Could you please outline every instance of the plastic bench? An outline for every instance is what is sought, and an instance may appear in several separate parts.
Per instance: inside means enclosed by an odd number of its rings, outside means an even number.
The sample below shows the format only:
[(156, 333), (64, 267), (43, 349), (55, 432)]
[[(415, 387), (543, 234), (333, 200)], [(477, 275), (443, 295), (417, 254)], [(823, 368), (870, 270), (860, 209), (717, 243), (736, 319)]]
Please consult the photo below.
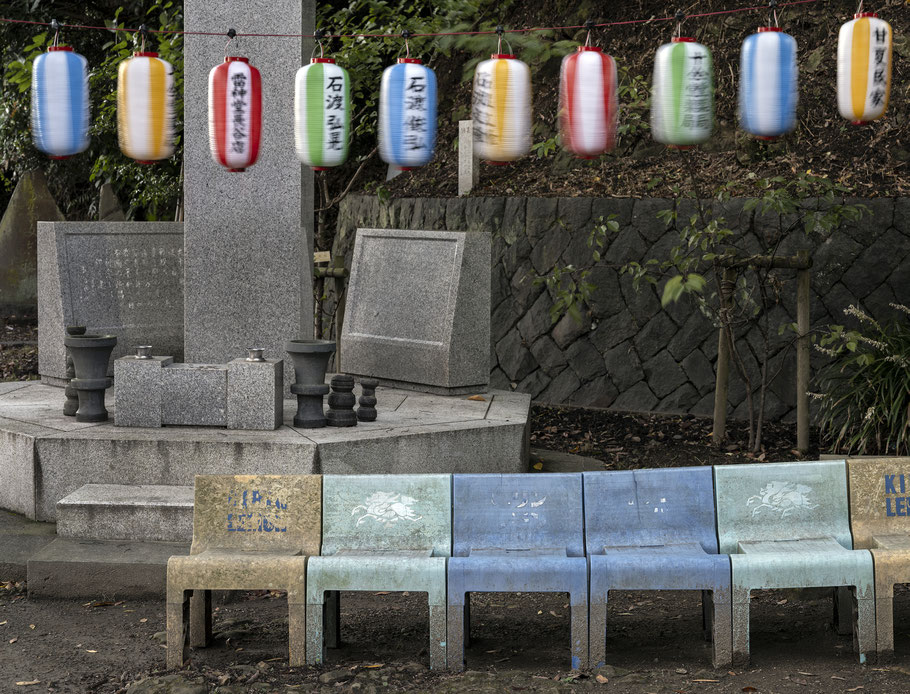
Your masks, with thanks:
[(181, 667), (187, 654), (187, 620), (191, 623), (189, 640), (194, 647), (205, 647), (211, 640), (211, 590), (287, 590), (289, 609), (289, 658), (291, 667), (305, 663), (305, 584), (307, 556), (319, 553), (321, 522), (321, 475), (265, 476), (197, 475), (195, 479), (193, 528), (193, 539), (190, 555), (170, 557), (167, 568), (167, 664), (169, 668)]
[(448, 667), (455, 670), (464, 669), (464, 647), (470, 631), (469, 593), (474, 591), (497, 592), (560, 592), (569, 594), (571, 614), (571, 668), (586, 668), (588, 660), (587, 569), (584, 547), (581, 475), (559, 474), (466, 475), (453, 477), (453, 556), (448, 562)]
[(910, 582), (910, 533), (908, 526), (910, 507), (910, 457), (859, 460), (849, 460), (848, 465), (851, 526), (855, 548), (870, 549), (873, 559), (875, 580), (876, 640), (879, 658), (889, 659), (894, 653), (893, 602), (894, 584)]
[[(874, 593), (872, 556), (867, 550), (854, 550), (849, 526), (845, 461), (716, 466), (714, 470), (720, 551), (731, 554), (733, 609), (733, 649), (735, 662), (749, 661), (749, 602), (751, 589), (835, 587), (836, 613), (841, 634), (853, 630), (855, 650), (861, 663), (875, 650)], [(852, 598), (853, 620), (844, 619)]]
[(326, 475), (323, 479), (324, 506), (322, 556), (310, 558), (307, 569), (307, 660), (311, 665), (324, 662), (326, 645), (337, 646), (339, 629), (338, 591), (401, 591), (424, 592), (428, 593), (430, 628), (430, 668), (444, 668), (446, 659), (446, 559), (451, 553), (451, 475)]
[(610, 590), (703, 590), (705, 636), (713, 640), (713, 665), (719, 667), (731, 663), (731, 562), (727, 555), (719, 555), (715, 523), (713, 478), (711, 467), (584, 473), (585, 537), (590, 569), (590, 661), (596, 667), (605, 664), (607, 603)]

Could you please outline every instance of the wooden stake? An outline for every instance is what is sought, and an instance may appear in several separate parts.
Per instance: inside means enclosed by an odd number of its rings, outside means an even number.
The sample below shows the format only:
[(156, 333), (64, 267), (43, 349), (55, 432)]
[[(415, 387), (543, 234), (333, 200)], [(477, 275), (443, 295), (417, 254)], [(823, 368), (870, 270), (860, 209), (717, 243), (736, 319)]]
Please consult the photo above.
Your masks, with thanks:
[[(729, 377), (730, 353), (730, 347), (724, 327), (720, 326), (718, 336), (718, 346), (712, 440), (715, 446), (719, 446), (725, 439)], [(720, 289), (722, 297), (722, 311), (727, 311), (733, 307), (733, 290), (727, 290), (731, 285), (735, 285), (736, 277), (736, 271), (732, 268), (725, 268)]]
[[(809, 451), (809, 398), (808, 394), (810, 375), (809, 342), (810, 320), (810, 275), (808, 269), (800, 269), (797, 273), (797, 328), (798, 332), (797, 347), (796, 393), (797, 415), (797, 449), (802, 455)], [(803, 267), (808, 268), (808, 251), (801, 251), (798, 256), (807, 264)]]

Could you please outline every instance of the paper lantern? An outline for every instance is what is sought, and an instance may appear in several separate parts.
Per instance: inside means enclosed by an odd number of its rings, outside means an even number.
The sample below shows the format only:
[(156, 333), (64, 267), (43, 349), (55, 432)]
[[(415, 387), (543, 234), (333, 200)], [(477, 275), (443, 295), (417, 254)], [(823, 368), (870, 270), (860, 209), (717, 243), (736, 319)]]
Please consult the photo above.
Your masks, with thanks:
[(710, 50), (690, 37), (674, 37), (671, 43), (662, 45), (658, 50), (655, 59), (652, 90), (651, 121), (652, 136), (657, 141), (672, 147), (687, 148), (707, 141), (712, 134), (714, 114), (713, 62)]
[(226, 57), (224, 62), (211, 70), (209, 76), (208, 116), (210, 148), (213, 159), (232, 172), (242, 172), (257, 161), (260, 144), (262, 101), (260, 72), (244, 57)]
[(156, 52), (136, 52), (133, 57), (123, 61), (119, 67), (117, 97), (118, 135), (120, 149), (126, 156), (136, 160), (140, 163), (147, 164), (170, 157), (174, 153), (173, 109), (174, 78), (171, 64), (159, 58)]
[(580, 45), (577, 52), (565, 57), (562, 62), (560, 80), (560, 122), (563, 146), (569, 151), (582, 158), (594, 158), (615, 148), (618, 113), (617, 76), (616, 64), (612, 57), (602, 52), (600, 48)]
[(379, 153), (383, 161), (406, 170), (427, 164), (432, 158), (435, 145), (437, 108), (437, 87), (435, 73), (415, 58), (399, 58), (396, 64), (388, 67), (384, 70), (381, 81), (379, 112)]
[(797, 45), (795, 39), (777, 27), (761, 27), (756, 34), (751, 35), (744, 40), (741, 56), (741, 80), (739, 96), (739, 114), (741, 126), (746, 132), (764, 139), (772, 139), (792, 131), (796, 125), (796, 111), (798, 95)]
[(36, 58), (33, 64), (31, 112), (32, 134), (35, 147), (55, 159), (61, 159), (83, 152), (89, 145), (90, 107), (88, 85), (87, 62), (84, 57), (74, 52), (72, 48), (63, 46), (54, 46)]
[(511, 54), (493, 54), (490, 60), (482, 61), (477, 67), (474, 76), (472, 110), (474, 155), (497, 164), (513, 161), (527, 154), (531, 146), (531, 87), (529, 66)]
[(839, 35), (838, 50), (838, 104), (841, 115), (855, 124), (860, 124), (878, 119), (886, 112), (890, 94), (893, 38), (891, 26), (872, 12), (856, 14), (852, 20), (842, 25)]
[(350, 134), (350, 80), (348, 72), (335, 64), (335, 60), (328, 58), (314, 58), (310, 64), (299, 68), (296, 77), (295, 100), (295, 137), (297, 154), (300, 161), (316, 170), (322, 170), (343, 164), (347, 160)]

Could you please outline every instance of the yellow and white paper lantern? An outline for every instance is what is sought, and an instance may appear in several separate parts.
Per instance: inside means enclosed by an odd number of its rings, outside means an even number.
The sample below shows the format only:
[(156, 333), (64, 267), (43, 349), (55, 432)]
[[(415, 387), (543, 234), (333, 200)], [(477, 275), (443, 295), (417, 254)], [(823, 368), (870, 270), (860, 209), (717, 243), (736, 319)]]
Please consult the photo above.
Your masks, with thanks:
[(474, 155), (493, 163), (503, 163), (516, 160), (526, 155), (531, 148), (531, 95), (530, 71), (528, 65), (509, 54), (493, 54), (490, 60), (483, 61), (477, 66), (474, 77), (472, 110)]
[(852, 20), (846, 23), (840, 29), (838, 47), (838, 73), (837, 86), (839, 110), (842, 116), (857, 125), (880, 118), (886, 111), (890, 94), (893, 38), (891, 26), (872, 12), (857, 13)]
[(174, 89), (173, 66), (153, 52), (136, 52), (133, 57), (122, 62), (119, 67), (117, 99), (118, 129), (119, 147), (125, 155), (141, 163), (151, 163), (168, 158), (174, 153), (173, 99)]

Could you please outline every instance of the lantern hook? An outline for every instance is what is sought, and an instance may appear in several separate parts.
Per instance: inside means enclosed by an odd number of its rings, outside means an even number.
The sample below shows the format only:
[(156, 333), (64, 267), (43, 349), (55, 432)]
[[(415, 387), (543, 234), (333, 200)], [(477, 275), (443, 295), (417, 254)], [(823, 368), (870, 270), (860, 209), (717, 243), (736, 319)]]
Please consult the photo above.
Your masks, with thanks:
[(400, 35), (401, 35), (405, 42), (404, 47), (398, 51), (398, 56), (399, 58), (403, 49), (405, 52), (405, 60), (410, 59), (410, 54), (409, 39), (412, 35), (408, 29), (403, 29)]
[(149, 32), (148, 26), (144, 24), (141, 24), (137, 32), (140, 36), (141, 40), (141, 52), (146, 52), (146, 39)]
[(61, 29), (61, 25), (59, 23), (56, 19), (52, 19), (50, 23), (50, 28), (54, 31), (53, 47), (57, 47), (58, 45), (59, 34)]
[(676, 38), (680, 38), (682, 35), (682, 24), (686, 18), (686, 14), (682, 10), (678, 10), (675, 14), (675, 18), (677, 22)]
[(226, 34), (228, 40), (225, 45), (224, 52), (226, 58), (228, 53), (228, 47), (232, 41), (236, 39), (237, 33), (234, 28), (229, 28)]
[(590, 46), (591, 38), (591, 33), (596, 26), (593, 20), (589, 19), (585, 22), (584, 26), (587, 31), (585, 46), (588, 47)]
[[(503, 35), (506, 31), (502, 25), (498, 25), (495, 30), (498, 36), (497, 54), (502, 54)], [(512, 54), (512, 48), (510, 43), (506, 39), (506, 44), (508, 48), (510, 54)]]
[(778, 1), (776, 0), (769, 0), (768, 6), (771, 11), (771, 18), (772, 26), (779, 27), (779, 24), (777, 11)]
[(856, 14), (858, 14), (862, 13), (863, 5), (864, 4), (863, 0), (860, 0)]
[(315, 55), (316, 47), (318, 46), (320, 53), (320, 59), (324, 58), (324, 47), (322, 39), (326, 36), (325, 30), (321, 29), (316, 29), (313, 36), (316, 43), (311, 54), (311, 61)]

